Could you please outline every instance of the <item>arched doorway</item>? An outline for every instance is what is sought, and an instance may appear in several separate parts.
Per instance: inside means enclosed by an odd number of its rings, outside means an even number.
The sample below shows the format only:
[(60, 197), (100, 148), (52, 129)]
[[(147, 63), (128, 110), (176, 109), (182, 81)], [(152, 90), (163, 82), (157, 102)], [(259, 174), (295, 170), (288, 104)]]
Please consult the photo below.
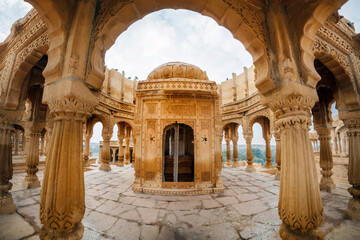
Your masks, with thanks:
[(175, 123), (168, 126), (164, 129), (163, 136), (163, 145), (162, 149), (163, 155), (163, 182), (194, 182), (194, 136), (193, 129), (187, 125)]

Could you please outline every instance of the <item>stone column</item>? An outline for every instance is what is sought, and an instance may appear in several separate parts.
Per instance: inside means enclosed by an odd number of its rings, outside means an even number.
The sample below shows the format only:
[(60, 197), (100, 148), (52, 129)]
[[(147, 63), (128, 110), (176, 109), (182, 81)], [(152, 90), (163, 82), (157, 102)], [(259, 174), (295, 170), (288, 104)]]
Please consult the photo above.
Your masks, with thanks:
[(349, 137), (347, 136), (347, 132), (345, 137), (346, 145), (345, 151), (346, 149), (345, 153), (347, 157), (349, 154)]
[(11, 142), (12, 150), (13, 151), (15, 151), (15, 129), (11, 134), (11, 138), (12, 144)]
[(238, 151), (238, 147), (237, 142), (238, 142), (238, 138), (236, 133), (234, 133), (233, 136), (232, 140), (233, 144), (233, 162), (232, 167), (239, 167), (240, 165), (239, 161), (238, 160), (239, 155)]
[(332, 152), (334, 155), (336, 151), (335, 150), (335, 132), (334, 128), (331, 128), (331, 139), (332, 145), (331, 146)]
[(40, 231), (40, 239), (81, 239), (84, 228), (81, 222), (85, 212), (85, 206), (84, 197), (85, 193), (84, 184), (83, 163), (81, 154), (83, 146), (83, 125), (87, 117), (89, 117), (93, 109), (92, 105), (73, 97), (65, 97), (60, 100), (53, 100), (48, 102), (49, 109), (54, 118), (54, 126), (49, 149), (41, 194), (40, 207), (40, 220), (43, 225)]
[(337, 137), (338, 142), (337, 146), (338, 148), (337, 153), (340, 154), (341, 154), (342, 151), (340, 150), (342, 149), (341, 144), (341, 138), (339, 133), (337, 134), (338, 138)]
[(117, 166), (121, 166), (120, 167), (124, 166), (124, 152), (123, 145), (124, 135), (122, 134), (118, 134), (119, 144), (118, 161)]
[(83, 166), (86, 167), (90, 167), (89, 156), (90, 144), (90, 140), (91, 136), (87, 135), (85, 135), (84, 147), (83, 158)]
[[(356, 220), (360, 220), (360, 147), (359, 149), (360, 143), (360, 113), (356, 113), (358, 114), (354, 116), (351, 116), (343, 121), (348, 130), (347, 134), (349, 139), (349, 156), (348, 177), (349, 183), (353, 186), (348, 189), (353, 198), (349, 200), (348, 207), (346, 211), (347, 216), (352, 219)], [(340, 113), (339, 115), (340, 119), (341, 117)]]
[(319, 137), (320, 143), (320, 167), (322, 168), (321, 172), (322, 176), (320, 183), (320, 190), (323, 191), (330, 192), (337, 187), (336, 186), (333, 180), (331, 177), (333, 174), (332, 167), (333, 169), (333, 161), (330, 143), (331, 138), (330, 133), (330, 128), (326, 127), (315, 127), (315, 131), (316, 130)]
[(125, 137), (125, 159), (124, 164), (130, 164), (130, 146), (129, 148), (130, 142), (130, 137)]
[(23, 154), (24, 154), (26, 146), (26, 142), (25, 133), (26, 130), (23, 131), (22, 140), (22, 148)]
[(125, 145), (125, 155), (124, 164), (130, 164), (130, 144), (131, 132), (131, 128), (129, 127), (126, 128)]
[(251, 142), (252, 142), (253, 135), (251, 134), (246, 134), (248, 135), (244, 135), (245, 141), (246, 139), (247, 151), (247, 166), (246, 171), (251, 172), (255, 172), (256, 170), (254, 166), (253, 165), (253, 154)]
[(22, 139), (20, 139), (24, 142), (23, 143), (21, 147), (21, 149), (24, 155), (26, 142), (25, 137), (25, 129), (23, 132)]
[(116, 154), (116, 149), (112, 149), (112, 154), (113, 152), (112, 156), (112, 160), (111, 163), (114, 164), (115, 164)]
[(104, 133), (102, 134), (103, 140), (103, 146), (101, 154), (101, 165), (99, 169), (105, 171), (110, 171), (111, 169), (109, 162), (110, 164), (110, 156), (111, 158), (110, 151), (110, 140), (112, 136), (112, 134), (110, 133)]
[(337, 141), (338, 141), (336, 136), (335, 136), (333, 144), (334, 144), (334, 153), (336, 153), (337, 155), (338, 150), (338, 146)]
[(44, 146), (45, 141), (45, 137), (42, 133), (40, 136), (41, 143), (40, 144), (40, 156), (44, 156), (44, 150), (45, 144)]
[(271, 139), (271, 135), (268, 135), (264, 137), (266, 144), (266, 150), (265, 154), (266, 160), (265, 168), (269, 169), (273, 169), (274, 167), (273, 163), (272, 162), (272, 157), (270, 141)]
[[(23, 185), (28, 188), (33, 188), (38, 187), (40, 186), (40, 182), (36, 174), (38, 172), (39, 156), (39, 141), (41, 134), (41, 130), (36, 127), (30, 127), (26, 129), (27, 133), (25, 137), (27, 143), (26, 144), (25, 152), (24, 156), (27, 166), (26, 170), (27, 174), (23, 182)], [(39, 123), (30, 123), (35, 126)]]
[(136, 141), (136, 137), (135, 139), (133, 135), (133, 145), (132, 160), (132, 167), (134, 167), (135, 163), (135, 151), (136, 147), (135, 149)]
[[(280, 129), (281, 139), (281, 175), (278, 211), (282, 224), (279, 230), (280, 236), (284, 239), (323, 239), (323, 233), (317, 228), (323, 223), (323, 208), (315, 165), (315, 161), (309, 138), (309, 129), (311, 125), (311, 115), (310, 111), (314, 105), (317, 98), (317, 94), (315, 90), (296, 83), (288, 83), (286, 88), (281, 92), (277, 92), (269, 98), (269, 108), (276, 113), (276, 128)], [(292, 92), (302, 92), (297, 94)]]
[(346, 155), (346, 146), (345, 133), (344, 133), (342, 138), (341, 139), (342, 151), (343, 155)]
[(0, 214), (15, 212), (16, 208), (10, 191), (12, 187), (12, 183), (10, 181), (12, 178), (13, 173), (12, 162), (12, 152), (11, 137), (11, 133), (15, 129), (6, 121), (0, 115)]
[(19, 129), (15, 129), (15, 147), (14, 156), (18, 155), (19, 153), (19, 147), (20, 135), (20, 131)]
[(276, 180), (280, 180), (281, 172), (281, 146), (280, 131), (278, 131), (274, 133), (274, 135), (276, 143), (276, 156), (275, 156), (277, 172), (276, 171), (275, 178)]
[(46, 137), (46, 147), (45, 149), (46, 153), (46, 157), (49, 152), (50, 150), (50, 145), (53, 129), (53, 124), (52, 120), (48, 120), (50, 119), (47, 120), (49, 125), (48, 125)]
[(226, 154), (227, 160), (226, 164), (228, 165), (232, 165), (231, 158), (231, 154), (230, 143), (231, 139), (229, 138), (225, 138), (226, 144)]

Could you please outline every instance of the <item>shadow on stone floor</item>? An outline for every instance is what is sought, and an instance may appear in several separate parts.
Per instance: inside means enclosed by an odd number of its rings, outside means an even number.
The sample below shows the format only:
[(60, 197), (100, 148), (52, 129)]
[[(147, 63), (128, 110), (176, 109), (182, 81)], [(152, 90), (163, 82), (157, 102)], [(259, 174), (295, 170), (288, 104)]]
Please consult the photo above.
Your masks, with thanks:
[[(226, 189), (224, 193), (207, 195), (191, 196), (169, 196), (134, 193), (131, 189), (135, 171), (129, 166), (122, 167), (112, 166), (112, 172), (105, 172), (99, 171), (97, 166), (92, 166), (84, 173), (86, 190), (85, 194), (86, 212), (82, 222), (85, 227), (83, 239), (279, 239), (278, 230), (281, 223), (277, 211), (279, 183), (273, 176), (261, 172), (249, 173), (242, 168), (224, 167), (222, 176)], [(40, 188), (32, 189), (24, 189), (21, 184), (25, 174), (15, 174), (12, 181), (16, 190), (12, 192), (17, 208), (16, 213), (3, 215), (0, 220), (0, 239), (38, 239), (37, 235), (40, 227), (39, 212)], [(350, 196), (343, 186), (335, 193), (322, 193), (324, 208), (324, 222), (321, 228), (325, 235), (325, 239), (360, 239), (360, 223), (344, 219), (344, 213)], [(43, 176), (41, 170), (38, 175), (41, 181)]]

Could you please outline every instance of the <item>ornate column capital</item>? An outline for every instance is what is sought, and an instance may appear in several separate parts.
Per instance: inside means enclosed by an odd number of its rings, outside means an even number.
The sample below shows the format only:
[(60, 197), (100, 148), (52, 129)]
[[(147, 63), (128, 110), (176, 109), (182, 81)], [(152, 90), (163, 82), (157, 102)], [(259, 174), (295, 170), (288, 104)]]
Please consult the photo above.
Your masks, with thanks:
[(320, 141), (325, 140), (329, 140), (330, 142), (331, 138), (331, 128), (327, 127), (316, 127), (315, 129), (319, 137), (319, 138)]
[(251, 143), (253, 136), (253, 134), (245, 134), (243, 135), (247, 144), (248, 143), (250, 142)]
[(110, 141), (111, 137), (112, 137), (112, 133), (102, 133), (103, 141)]
[(94, 106), (90, 103), (74, 96), (66, 96), (58, 99), (54, 99), (48, 102), (48, 108), (49, 106), (51, 116), (53, 117), (55, 121), (62, 119), (72, 119), (79, 120), (83, 122), (85, 122), (86, 118), (90, 117), (94, 109)]
[(312, 107), (313, 107), (315, 103), (315, 99), (311, 97), (298, 94), (292, 94), (275, 100), (269, 103), (269, 108), (275, 112), (276, 119), (276, 128), (286, 128), (295, 125), (299, 125), (305, 130), (309, 130), (311, 123), (311, 115), (310, 111)]

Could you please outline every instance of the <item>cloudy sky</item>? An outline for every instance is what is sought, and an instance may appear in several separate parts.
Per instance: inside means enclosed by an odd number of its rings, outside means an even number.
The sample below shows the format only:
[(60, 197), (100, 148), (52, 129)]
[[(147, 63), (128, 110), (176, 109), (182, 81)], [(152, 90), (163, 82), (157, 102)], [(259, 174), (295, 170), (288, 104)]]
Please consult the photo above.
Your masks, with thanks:
[[(252, 65), (252, 57), (238, 40), (234, 39), (231, 33), (226, 29), (218, 25), (213, 19), (201, 15), (197, 13), (185, 10), (173, 10), (167, 9), (150, 14), (133, 24), (123, 33), (119, 36), (114, 45), (106, 54), (106, 65), (110, 68), (114, 68), (125, 72), (126, 76), (132, 78), (136, 76), (141, 80), (146, 79), (147, 75), (156, 67), (166, 62), (173, 61), (181, 61), (197, 65), (202, 69), (206, 71), (210, 79), (219, 83), (227, 78), (231, 78), (232, 73), (241, 73), (244, 66), (248, 67)], [(0, 42), (4, 41), (10, 32), (10, 28), (15, 21), (23, 16), (31, 9), (31, 5), (20, 0), (0, 0)], [(355, 28), (360, 30), (360, 1), (356, 0), (350, 0), (340, 9), (340, 14), (345, 16), (355, 23)], [(261, 132), (261, 128), (257, 123), (254, 127), (254, 144), (265, 144)], [(96, 124), (93, 137), (91, 141), (97, 141), (101, 140), (101, 124)], [(245, 144), (244, 139), (240, 138), (239, 143)], [(114, 134), (113, 138), (116, 139), (116, 135), (117, 129), (114, 129)]]

